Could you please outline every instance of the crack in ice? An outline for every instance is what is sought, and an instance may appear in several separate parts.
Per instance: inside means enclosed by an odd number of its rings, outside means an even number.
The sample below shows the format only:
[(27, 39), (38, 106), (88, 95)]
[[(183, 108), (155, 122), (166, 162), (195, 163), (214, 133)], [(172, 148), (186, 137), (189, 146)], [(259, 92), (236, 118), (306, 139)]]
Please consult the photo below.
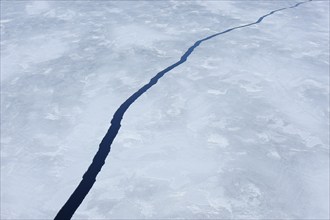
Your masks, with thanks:
[(264, 19), (269, 16), (279, 11), (297, 7), (302, 4), (309, 2), (314, 0), (307, 1), (301, 2), (289, 7), (281, 8), (270, 12), (262, 16), (255, 22), (250, 23), (225, 30), (225, 31), (214, 34), (197, 41), (184, 53), (180, 60), (156, 74), (151, 80), (128, 98), (116, 111), (112, 118), (110, 127), (99, 145), (99, 149), (94, 157), (92, 162), (88, 169), (83, 176), (81, 181), (70, 197), (64, 205), (59, 211), (54, 220), (66, 220), (71, 218), (86, 196), (92, 187), (96, 180), (96, 177), (101, 170), (109, 153), (111, 149), (111, 145), (117, 134), (121, 126), (120, 122), (128, 108), (143, 94), (148, 91), (151, 87), (157, 83), (159, 79), (163, 77), (166, 73), (185, 62), (192, 52), (203, 42), (211, 39), (215, 37), (232, 31), (238, 29), (251, 26), (260, 23)]

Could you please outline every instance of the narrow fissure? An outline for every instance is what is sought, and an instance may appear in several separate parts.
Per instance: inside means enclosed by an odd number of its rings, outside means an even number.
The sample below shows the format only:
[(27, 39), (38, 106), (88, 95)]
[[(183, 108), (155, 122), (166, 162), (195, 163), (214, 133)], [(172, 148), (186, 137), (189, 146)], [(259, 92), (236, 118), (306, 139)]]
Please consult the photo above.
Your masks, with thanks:
[(139, 97), (150, 89), (154, 85), (168, 72), (178, 66), (184, 63), (194, 50), (196, 48), (203, 42), (211, 39), (217, 36), (233, 31), (237, 29), (248, 27), (260, 23), (267, 17), (279, 11), (297, 7), (302, 4), (309, 2), (314, 0), (308, 0), (310, 1), (301, 2), (289, 7), (281, 8), (270, 12), (262, 16), (255, 22), (250, 23), (243, 25), (231, 28), (226, 30), (209, 36), (195, 42), (183, 55), (180, 60), (170, 66), (159, 72), (146, 84), (128, 98), (115, 112), (111, 121), (111, 124), (106, 134), (99, 145), (99, 149), (95, 155), (92, 162), (83, 176), (82, 180), (64, 205), (59, 211), (56, 216), (54, 220), (66, 220), (71, 218), (86, 196), (92, 187), (96, 180), (96, 177), (101, 170), (109, 153), (111, 149), (111, 145), (113, 142), (121, 126), (121, 121), (124, 115), (127, 110)]

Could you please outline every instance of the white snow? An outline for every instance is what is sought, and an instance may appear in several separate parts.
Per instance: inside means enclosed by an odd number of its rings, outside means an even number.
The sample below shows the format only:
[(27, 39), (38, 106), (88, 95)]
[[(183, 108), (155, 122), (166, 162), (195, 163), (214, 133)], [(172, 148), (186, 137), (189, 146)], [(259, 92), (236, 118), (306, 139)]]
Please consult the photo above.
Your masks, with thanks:
[[(233, 31), (202, 43), (184, 63), (166, 74), (159, 82), (133, 104), (125, 114), (121, 128), (112, 146), (112, 150), (93, 187), (74, 216), (75, 219), (162, 219), (167, 218), (208, 219), (327, 219), (329, 214), (329, 4), (325, 1), (314, 1), (292, 9), (273, 14), (258, 25)], [(1, 219), (52, 219), (76, 187), (91, 161), (116, 109), (133, 93), (146, 83), (158, 72), (179, 60), (182, 55), (196, 40), (226, 29), (255, 21), (261, 16), (275, 9), (295, 5), (295, 1), (119, 1), (1, 1)]]

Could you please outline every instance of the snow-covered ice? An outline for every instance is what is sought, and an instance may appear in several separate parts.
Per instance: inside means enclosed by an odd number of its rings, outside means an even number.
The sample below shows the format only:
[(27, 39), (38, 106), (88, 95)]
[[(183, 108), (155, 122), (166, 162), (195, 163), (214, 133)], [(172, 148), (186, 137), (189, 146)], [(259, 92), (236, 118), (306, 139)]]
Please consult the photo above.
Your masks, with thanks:
[[(329, 1), (313, 1), (300, 6), (273, 14), (258, 25), (236, 30), (203, 43), (197, 48), (185, 63), (169, 72), (152, 88), (132, 105), (125, 115), (109, 156), (92, 189), (73, 217), (77, 219), (159, 218), (278, 219), (328, 219), (329, 212)], [(273, 10), (293, 5), (298, 1), (115, 1), (1, 1), (1, 219), (52, 219), (76, 187), (91, 161), (116, 109), (133, 93), (152, 78), (156, 73), (179, 60), (182, 54), (197, 40), (229, 28), (253, 22)]]

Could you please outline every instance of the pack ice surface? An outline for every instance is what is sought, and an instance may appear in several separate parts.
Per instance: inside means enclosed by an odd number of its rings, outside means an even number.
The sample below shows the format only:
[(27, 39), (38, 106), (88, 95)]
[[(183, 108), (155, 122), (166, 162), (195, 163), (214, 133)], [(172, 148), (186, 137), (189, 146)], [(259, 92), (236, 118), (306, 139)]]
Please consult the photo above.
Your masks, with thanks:
[[(160, 82), (137, 100), (127, 112), (110, 154), (92, 189), (73, 217), (77, 219), (160, 218), (287, 219), (326, 219), (329, 215), (329, 1), (314, 1), (295, 8), (273, 14), (258, 25), (234, 31), (206, 42), (196, 49), (187, 62), (168, 73)], [(123, 101), (150, 79), (154, 74), (177, 61), (185, 50), (197, 40), (225, 29), (252, 22), (272, 10), (293, 5), (295, 1), (175, 1), (140, 2), (130, 1), (46, 1), (1, 1), (1, 219), (52, 219), (78, 184), (92, 159), (115, 111)]]

